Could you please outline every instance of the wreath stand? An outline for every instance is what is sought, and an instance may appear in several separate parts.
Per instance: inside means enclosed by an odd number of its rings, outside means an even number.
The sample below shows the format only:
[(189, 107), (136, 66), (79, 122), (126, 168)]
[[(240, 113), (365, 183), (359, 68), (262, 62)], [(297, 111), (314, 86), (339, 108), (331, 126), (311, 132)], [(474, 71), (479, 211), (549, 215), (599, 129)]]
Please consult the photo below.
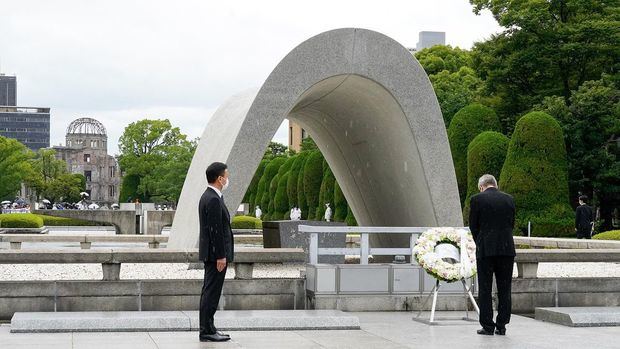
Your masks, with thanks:
[[(425, 323), (429, 325), (438, 325), (441, 323), (435, 319), (435, 314), (437, 298), (439, 292), (440, 286), (440, 280), (436, 278), (436, 282), (434, 287), (428, 295), (420, 308), (418, 314), (412, 319), (415, 321)], [(476, 312), (479, 316), (480, 311), (478, 306), (474, 298), (470, 288), (467, 285), (465, 279), (459, 280), (462, 282), (464, 293), (465, 312), (465, 316), (459, 320), (470, 321), (478, 321), (469, 317), (468, 303), (468, 299), (471, 301)], [(420, 317), (424, 308), (425, 308), (431, 298), (432, 296), (432, 305), (431, 309), (430, 318), (427, 320)], [(454, 319), (441, 319), (444, 320), (456, 320)]]

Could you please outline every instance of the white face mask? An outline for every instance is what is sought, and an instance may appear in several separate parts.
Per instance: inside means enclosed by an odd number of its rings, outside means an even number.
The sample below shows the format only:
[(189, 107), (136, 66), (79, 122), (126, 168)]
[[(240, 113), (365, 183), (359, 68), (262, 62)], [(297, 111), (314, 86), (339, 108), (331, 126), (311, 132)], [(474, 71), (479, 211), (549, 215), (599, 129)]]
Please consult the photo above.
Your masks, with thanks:
[(227, 182), (223, 185), (222, 190), (226, 190), (229, 187), (230, 181), (227, 177), (226, 181)]

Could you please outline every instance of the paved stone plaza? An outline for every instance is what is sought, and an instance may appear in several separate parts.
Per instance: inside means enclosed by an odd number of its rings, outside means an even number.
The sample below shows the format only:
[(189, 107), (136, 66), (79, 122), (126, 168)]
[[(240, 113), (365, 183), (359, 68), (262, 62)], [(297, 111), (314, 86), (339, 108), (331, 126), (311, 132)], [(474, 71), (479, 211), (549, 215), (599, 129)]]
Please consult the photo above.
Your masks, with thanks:
[[(381, 348), (498, 348), (504, 349), (515, 348), (523, 349), (532, 348), (619, 348), (620, 327), (574, 328), (541, 322), (523, 316), (514, 316), (506, 337), (496, 336), (490, 337), (474, 334), (479, 327), (477, 323), (451, 322), (447, 325), (430, 326), (410, 320), (414, 314), (406, 312), (368, 312), (354, 314), (359, 317), (362, 330), (340, 331), (298, 331), (230, 332), (233, 341), (226, 343), (198, 343), (197, 332), (102, 333), (11, 334), (9, 325), (0, 325), (0, 349), (26, 348), (57, 349), (80, 348), (133, 349), (152, 348), (156, 349), (213, 348)], [(439, 317), (453, 317), (463, 315), (460, 313), (438, 313)]]

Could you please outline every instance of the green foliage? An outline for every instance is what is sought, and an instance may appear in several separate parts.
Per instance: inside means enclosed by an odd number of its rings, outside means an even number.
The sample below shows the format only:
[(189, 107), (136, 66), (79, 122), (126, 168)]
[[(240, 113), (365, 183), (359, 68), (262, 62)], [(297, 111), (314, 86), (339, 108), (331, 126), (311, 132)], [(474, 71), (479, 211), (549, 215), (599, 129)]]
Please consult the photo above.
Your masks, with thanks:
[(436, 45), (429, 48), (422, 49), (414, 54), (425, 70), (427, 74), (431, 75), (446, 71), (453, 73), (459, 71), (463, 67), (472, 65), (472, 60), (470, 52), (456, 47), (454, 48), (448, 45)]
[(325, 204), (329, 203), (332, 208), (332, 219), (333, 215), (334, 206), (333, 197), (335, 181), (335, 178), (331, 169), (324, 159), (323, 166), (323, 177), (322, 182), (320, 187), (319, 198), (319, 202), (316, 211), (315, 216), (317, 220), (323, 220), (325, 215), (326, 208)]
[(620, 240), (620, 230), (610, 230), (612, 231), (608, 231), (594, 235), (591, 239), (602, 240)]
[(274, 206), (275, 212), (272, 219), (290, 219), (289, 214), (290, 210), (289, 203), (289, 199), (287, 195), (287, 185), (290, 175), (290, 171), (283, 174), (279, 179), (275, 196)]
[(168, 119), (158, 120), (143, 119), (129, 124), (119, 139), (119, 164), (125, 175), (134, 175), (139, 177), (139, 184), (136, 192), (147, 201), (151, 201), (151, 196), (161, 199), (176, 201), (181, 188), (197, 143), (188, 141), (186, 136), (181, 133), (178, 127), (173, 127)]
[(546, 97), (535, 109), (545, 111), (559, 120), (564, 132), (564, 140), (567, 146), (570, 198), (576, 198), (581, 192), (593, 199), (593, 204), (600, 207), (600, 213), (603, 220), (603, 229), (611, 229), (611, 222), (613, 207), (619, 205), (620, 191), (620, 160), (620, 146), (612, 140), (620, 134), (620, 91), (608, 75), (599, 80), (586, 82), (571, 94), (569, 106), (561, 96)]
[(290, 171), (287, 184), (287, 194), (289, 201), (289, 207), (299, 207), (298, 200), (298, 188), (299, 174), (302, 173), (303, 167), (306, 159), (309, 152), (302, 152), (297, 155), (296, 156)]
[(468, 223), (470, 197), (479, 192), (478, 185), (478, 181), (481, 176), (485, 174), (490, 174), (499, 179), (506, 156), (509, 143), (509, 138), (500, 133), (492, 131), (485, 131), (476, 136), (471, 142), (468, 147), (467, 154), (467, 177), (468, 181), (467, 196), (463, 212), (463, 216), (466, 226)]
[(42, 218), (30, 213), (12, 213), (10, 214), (0, 214), (0, 227), (7, 228), (41, 228), (43, 225), (43, 220)]
[(280, 177), (280, 174), (276, 174), (270, 183), (268, 192), (267, 190), (265, 195), (268, 195), (267, 210), (263, 218), (263, 219), (268, 220), (274, 220), (278, 219), (275, 213), (275, 198), (277, 190)]
[(316, 214), (316, 210), (319, 200), (320, 188), (323, 177), (323, 157), (320, 151), (316, 150), (309, 155), (304, 167), (303, 176), (303, 187), (308, 209), (308, 220), (313, 220), (317, 219)]
[(338, 182), (336, 181), (334, 185), (334, 206), (333, 210), (334, 214), (333, 220), (339, 222), (343, 222), (346, 220), (348, 213), (348, 207), (346, 199), (342, 191)]
[(452, 120), (448, 129), (448, 135), (457, 181), (462, 206), (467, 193), (467, 149), (471, 141), (480, 133), (486, 131), (499, 131), (500, 127), (499, 121), (495, 113), (491, 108), (478, 104), (471, 104), (462, 109), (457, 112)]
[(482, 81), (476, 75), (473, 69), (467, 67), (463, 67), (454, 73), (447, 70), (442, 71), (436, 74), (429, 76), (440, 105), (446, 127), (449, 125), (454, 115), (461, 109), (479, 99), (480, 91), (482, 87)]
[(318, 148), (316, 144), (312, 138), (311, 137), (307, 137), (303, 139), (302, 140), (300, 147), (301, 151), (304, 152), (308, 151), (308, 152), (316, 150), (318, 150)]
[(0, 200), (12, 200), (20, 189), (21, 183), (25, 180), (33, 175), (33, 170), (29, 160), (34, 157), (34, 153), (25, 146), (16, 140), (0, 136)]
[(568, 180), (566, 154), (561, 127), (557, 121), (547, 114), (542, 112), (531, 112), (524, 116), (517, 122), (514, 133), (510, 142), (505, 162), (500, 175), (500, 186), (502, 190), (512, 195), (515, 201), (517, 217), (516, 222), (516, 229), (522, 232), (526, 231), (528, 221), (532, 221), (532, 236), (570, 236), (573, 232), (574, 214), (568, 203)]
[(46, 226), (108, 226), (111, 224), (84, 220), (64, 217), (58, 217), (46, 215), (36, 215), (43, 220), (43, 225)]
[(618, 46), (620, 22), (620, 12), (616, 1), (555, 0), (547, 1), (532, 0), (512, 1), (481, 0), (470, 0), (476, 13), (489, 10), (504, 30), (486, 41), (477, 43), (473, 48), (474, 68), (485, 82), (487, 93), (501, 98), (497, 111), (501, 116), (506, 131), (510, 131), (517, 117), (547, 96), (560, 95), (568, 104), (571, 93), (585, 81), (599, 79), (602, 73), (617, 73), (620, 60)]
[(259, 219), (254, 217), (248, 216), (235, 216), (232, 220), (231, 227), (234, 229), (262, 229), (262, 221)]
[(140, 176), (136, 175), (133, 175), (126, 175), (122, 178), (121, 189), (119, 195), (119, 202), (135, 202), (136, 198), (140, 200), (140, 202), (145, 202), (144, 198), (140, 193), (139, 195), (138, 189), (140, 181)]
[(311, 152), (304, 151), (299, 155), (303, 154), (307, 154), (302, 159), (300, 165), (297, 182), (297, 197), (298, 203), (297, 207), (301, 210), (302, 221), (308, 219), (308, 205), (305, 193), (304, 186), (304, 172), (305, 166), (311, 153)]
[(273, 159), (277, 157), (287, 156), (289, 155), (288, 148), (286, 145), (276, 142), (271, 141), (268, 146), (266, 151), (263, 157), (263, 159), (267, 159), (269, 160)]
[(358, 225), (353, 213), (350, 207), (347, 207), (347, 215), (345, 219), (347, 226), (356, 226)]
[(259, 181), (256, 199), (256, 204), (260, 206), (262, 211), (264, 215), (268, 213), (269, 203), (270, 197), (269, 193), (270, 185), (273, 179), (277, 174), (280, 167), (286, 162), (286, 158), (282, 157), (277, 157), (279, 158), (272, 159), (266, 166), (262, 176)]
[(79, 193), (85, 191), (85, 180), (83, 176), (84, 175), (64, 173), (53, 179), (48, 182), (42, 194), (46, 198), (52, 202), (59, 202), (63, 201), (68, 202), (78, 202), (81, 198)]
[(243, 201), (250, 204), (249, 208), (252, 213), (255, 210), (257, 193), (258, 191), (258, 185), (261, 178), (263, 174), (267, 164), (269, 163), (269, 160), (263, 159), (259, 164), (258, 168), (256, 170), (244, 197)]

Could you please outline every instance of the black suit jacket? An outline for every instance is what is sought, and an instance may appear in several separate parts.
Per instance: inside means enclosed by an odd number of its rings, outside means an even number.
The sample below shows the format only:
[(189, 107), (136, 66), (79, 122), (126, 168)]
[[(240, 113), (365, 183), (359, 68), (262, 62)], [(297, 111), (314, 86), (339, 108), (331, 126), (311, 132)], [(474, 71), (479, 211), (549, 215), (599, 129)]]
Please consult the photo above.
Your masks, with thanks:
[(211, 188), (207, 188), (200, 198), (199, 205), (200, 239), (199, 242), (199, 260), (213, 262), (220, 258), (226, 258), (228, 262), (232, 262), (234, 257), (234, 243), (232, 230), (230, 220), (230, 215), (226, 206), (222, 198)]
[(576, 217), (575, 226), (578, 231), (586, 233), (590, 233), (592, 225), (591, 224), (593, 220), (593, 211), (591, 207), (587, 205), (581, 205), (576, 208)]
[(481, 258), (495, 256), (516, 256), (513, 237), (512, 233), (515, 221), (515, 205), (512, 196), (502, 192), (495, 188), (491, 187), (482, 192), (471, 197), (469, 221), (471, 231), (476, 244), (477, 249), (476, 254), (477, 258)]

